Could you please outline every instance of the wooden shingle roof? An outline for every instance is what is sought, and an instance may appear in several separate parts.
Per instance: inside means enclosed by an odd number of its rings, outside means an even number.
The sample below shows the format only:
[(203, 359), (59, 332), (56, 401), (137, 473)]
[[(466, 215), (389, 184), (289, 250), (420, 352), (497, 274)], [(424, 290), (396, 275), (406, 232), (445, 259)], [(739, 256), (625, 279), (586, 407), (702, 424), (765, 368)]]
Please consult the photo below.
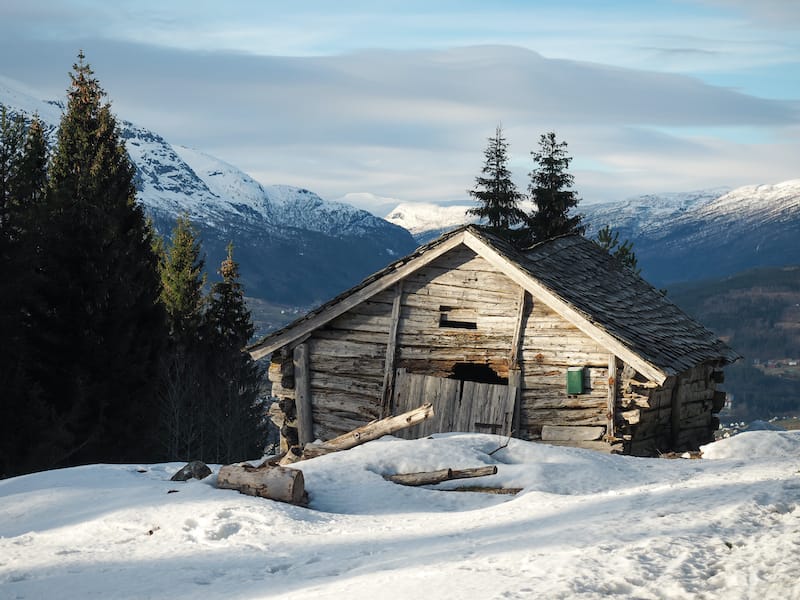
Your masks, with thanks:
[(476, 226), (466, 226), (450, 232), (367, 278), (357, 285), (283, 328), (268, 335), (247, 350), (257, 359), (304, 336), (461, 244), (469, 247), (531, 293), (534, 298), (544, 302), (585, 333), (650, 378), (661, 383), (668, 377), (704, 362), (716, 362), (723, 366), (741, 357), (711, 332), (682, 311), (664, 295), (633, 272), (621, 266), (609, 254), (594, 243), (580, 236), (565, 236), (541, 243), (525, 251), (519, 251), (502, 239)]
[(498, 251), (512, 257), (518, 266), (544, 285), (579, 312), (589, 321), (618, 340), (633, 352), (668, 375), (673, 375), (706, 361), (728, 364), (741, 357), (708, 329), (685, 313), (665, 295), (632, 271), (622, 266), (604, 250), (593, 242), (577, 235), (564, 236), (539, 244), (524, 252), (518, 252), (511, 245), (491, 234), (478, 233)]

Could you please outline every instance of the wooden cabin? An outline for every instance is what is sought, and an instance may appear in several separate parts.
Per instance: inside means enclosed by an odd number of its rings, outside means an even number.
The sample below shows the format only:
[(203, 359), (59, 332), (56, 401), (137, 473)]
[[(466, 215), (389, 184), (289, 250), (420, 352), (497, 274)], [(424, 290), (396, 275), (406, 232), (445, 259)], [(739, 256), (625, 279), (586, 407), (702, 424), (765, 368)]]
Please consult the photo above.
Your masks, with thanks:
[(270, 412), (281, 427), (283, 447), (336, 436), (381, 417), (400, 413), (430, 401), (434, 405), (435, 417), (400, 434), (415, 437), (449, 431), (487, 432), (555, 443), (592, 447), (643, 456), (662, 452), (692, 450), (712, 439), (725, 394), (714, 389), (722, 380), (722, 367), (740, 358), (731, 348), (673, 304), (668, 297), (620, 264), (596, 244), (580, 236), (563, 236), (520, 252), (500, 238), (472, 225), (443, 235), (249, 348), (254, 359), (271, 356), (269, 375), (276, 402)]

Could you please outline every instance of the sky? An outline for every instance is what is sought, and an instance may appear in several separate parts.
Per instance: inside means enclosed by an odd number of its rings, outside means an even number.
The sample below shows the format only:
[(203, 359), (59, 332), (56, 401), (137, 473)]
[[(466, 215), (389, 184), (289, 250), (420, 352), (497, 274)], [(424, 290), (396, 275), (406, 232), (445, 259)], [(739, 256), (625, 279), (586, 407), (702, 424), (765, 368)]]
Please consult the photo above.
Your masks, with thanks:
[(201, 150), (239, 167), (262, 183), (303, 186), (330, 200), (344, 200), (382, 216), (400, 202), (465, 203), (481, 169), (488, 137), (501, 125), (509, 145), (511, 169), (518, 187), (525, 191), (541, 134), (551, 131), (568, 144), (575, 187), (585, 203), (620, 200), (636, 195), (777, 182), (800, 177), (800, 3), (789, 0), (536, 1), (413, 0), (376, 2), (338, 1), (206, 1), (4, 0), (0, 5), (0, 78), (41, 98), (63, 98), (78, 50), (83, 50), (119, 116), (156, 132), (172, 143)]

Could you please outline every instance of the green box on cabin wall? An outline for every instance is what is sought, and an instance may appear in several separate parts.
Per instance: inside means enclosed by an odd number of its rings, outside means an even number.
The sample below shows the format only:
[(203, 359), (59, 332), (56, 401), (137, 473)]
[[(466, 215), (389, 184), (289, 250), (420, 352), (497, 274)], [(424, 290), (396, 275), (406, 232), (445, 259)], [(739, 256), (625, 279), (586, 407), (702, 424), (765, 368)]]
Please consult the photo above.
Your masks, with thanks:
[(567, 371), (567, 395), (574, 395), (584, 393), (584, 367), (569, 367)]

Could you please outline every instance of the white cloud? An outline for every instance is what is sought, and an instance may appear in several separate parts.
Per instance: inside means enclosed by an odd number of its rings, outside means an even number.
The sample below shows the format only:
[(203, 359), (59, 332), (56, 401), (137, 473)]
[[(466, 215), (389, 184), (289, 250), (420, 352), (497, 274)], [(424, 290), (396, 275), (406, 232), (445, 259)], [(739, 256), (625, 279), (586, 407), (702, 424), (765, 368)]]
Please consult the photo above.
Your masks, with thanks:
[[(291, 11), (263, 14), (263, 3), (252, 3), (249, 22), (227, 6), (210, 25), (202, 3), (193, 11), (180, 11), (171, 3), (102, 8), (96, 21), (85, 18), (92, 1), (59, 8), (58, 19), (49, 19), (43, 4), (10, 1), (0, 6), (0, 74), (20, 80), (50, 96), (61, 96), (69, 81), (65, 74), (82, 46), (120, 115), (157, 131), (172, 142), (199, 148), (242, 168), (264, 182), (304, 186), (328, 198), (350, 197), (377, 210), (391, 201), (463, 202), (479, 171), (487, 135), (502, 121), (511, 149), (515, 180), (525, 190), (531, 151), (543, 132), (553, 130), (570, 145), (577, 187), (587, 202), (635, 193), (766, 182), (797, 177), (800, 154), (797, 106), (787, 101), (771, 101), (711, 85), (674, 71), (700, 72), (722, 64), (734, 69), (770, 63), (787, 42), (780, 36), (770, 39), (760, 30), (749, 30), (739, 13), (710, 14), (691, 22), (678, 13), (649, 18), (638, 8), (626, 19), (622, 7), (588, 18), (587, 9), (562, 12), (542, 9), (535, 20), (523, 10), (515, 21), (502, 8), (486, 14), (476, 2), (454, 11), (444, 28), (442, 19), (426, 22), (424, 14), (401, 13), (370, 36), (352, 39), (353, 48), (369, 44), (395, 25), (386, 43), (400, 45), (401, 32), (409, 36), (405, 43), (440, 46), (451, 39), (477, 40), (478, 25), (485, 24), (486, 42), (500, 39), (539, 48), (546, 54), (594, 60), (555, 60), (518, 46), (479, 46), (434, 50), (362, 50), (347, 54), (307, 55), (388, 18), (381, 8), (363, 12), (347, 4), (340, 14), (322, 12), (320, 4), (303, 19)], [(502, 38), (496, 33), (505, 19), (510, 34)], [(25, 33), (24, 22), (44, 33)], [(650, 66), (649, 70), (621, 68), (633, 64)], [(793, 46), (783, 60), (797, 60)], [(221, 52), (218, 48), (231, 46), (238, 51)]]

